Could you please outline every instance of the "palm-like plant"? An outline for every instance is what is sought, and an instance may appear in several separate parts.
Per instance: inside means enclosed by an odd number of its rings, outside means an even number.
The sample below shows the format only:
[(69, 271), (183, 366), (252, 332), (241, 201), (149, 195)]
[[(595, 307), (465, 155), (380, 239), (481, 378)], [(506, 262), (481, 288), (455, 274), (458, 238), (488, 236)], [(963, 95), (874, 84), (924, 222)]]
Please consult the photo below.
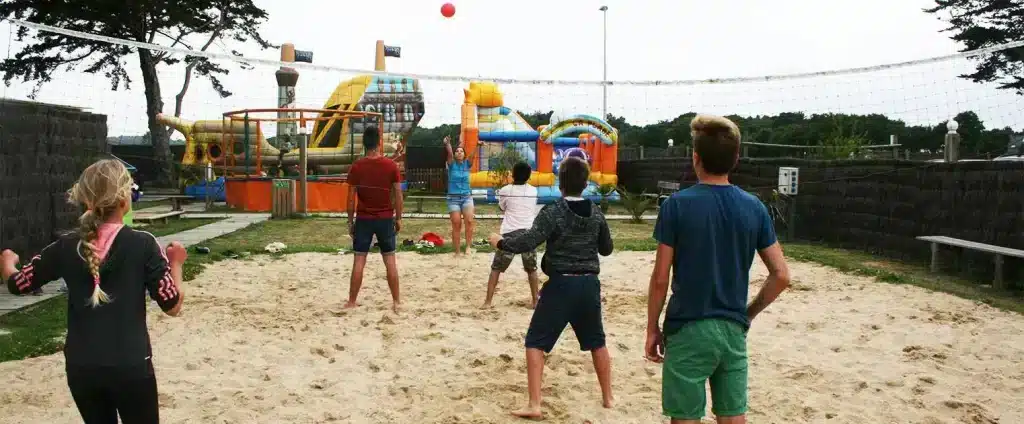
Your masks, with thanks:
[(600, 208), (603, 213), (607, 214), (609, 210), (609, 202), (608, 198), (615, 192), (616, 186), (612, 184), (603, 184), (598, 187), (597, 192), (601, 197)]
[(655, 198), (648, 196), (644, 193), (634, 193), (627, 191), (623, 186), (618, 189), (623, 205), (631, 215), (631, 222), (636, 223), (643, 223), (643, 214), (655, 204)]

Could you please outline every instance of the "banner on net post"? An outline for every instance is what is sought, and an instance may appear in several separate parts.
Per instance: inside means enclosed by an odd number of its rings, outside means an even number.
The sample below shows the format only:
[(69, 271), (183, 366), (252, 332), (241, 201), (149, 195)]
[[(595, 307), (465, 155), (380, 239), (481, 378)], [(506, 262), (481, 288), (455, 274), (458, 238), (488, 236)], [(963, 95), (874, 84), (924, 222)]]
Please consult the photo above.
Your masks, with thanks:
[(390, 57), (401, 58), (401, 47), (395, 46), (384, 46), (384, 57)]
[(295, 50), (295, 62), (312, 63), (313, 61), (313, 51)]

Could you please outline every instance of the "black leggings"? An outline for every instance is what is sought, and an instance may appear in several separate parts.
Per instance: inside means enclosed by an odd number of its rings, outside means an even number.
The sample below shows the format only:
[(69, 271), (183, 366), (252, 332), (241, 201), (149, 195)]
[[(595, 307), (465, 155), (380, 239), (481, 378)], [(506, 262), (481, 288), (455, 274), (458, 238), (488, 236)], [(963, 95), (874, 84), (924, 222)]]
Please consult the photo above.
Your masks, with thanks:
[(156, 380), (151, 361), (147, 360), (143, 365), (125, 367), (83, 367), (68, 365), (67, 370), (68, 385), (74, 400), (85, 424), (118, 424), (118, 414), (123, 424), (159, 424), (159, 409)]

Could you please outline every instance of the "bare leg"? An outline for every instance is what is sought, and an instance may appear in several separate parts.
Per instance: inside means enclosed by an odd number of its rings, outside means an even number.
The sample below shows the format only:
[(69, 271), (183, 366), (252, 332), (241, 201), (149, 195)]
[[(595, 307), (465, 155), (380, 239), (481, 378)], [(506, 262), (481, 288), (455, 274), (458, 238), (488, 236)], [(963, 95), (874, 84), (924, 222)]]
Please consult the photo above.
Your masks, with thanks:
[(612, 408), (614, 400), (611, 387), (611, 361), (609, 351), (605, 346), (592, 351), (592, 359), (601, 389), (603, 401), (604, 408)]
[(364, 253), (356, 253), (354, 256), (353, 267), (350, 279), (350, 290), (348, 302), (343, 306), (346, 308), (352, 308), (358, 306), (357, 301), (357, 297), (361, 287), (367, 255)]
[(745, 415), (741, 415), (737, 416), (721, 417), (716, 417), (718, 424), (746, 424)]
[(398, 313), (401, 305), (400, 299), (399, 278), (399, 274), (397, 268), (397, 263), (396, 256), (393, 252), (382, 255), (386, 270), (386, 275), (389, 288), (393, 301), (393, 311)]
[(492, 270), (489, 275), (487, 291), (485, 301), (481, 308), (482, 309), (488, 309), (492, 307), (492, 300), (494, 295), (496, 291), (496, 287), (500, 278), (501, 272), (496, 270)]
[(536, 271), (532, 271), (528, 273), (528, 277), (530, 288), (531, 295), (530, 299), (529, 308), (531, 309), (535, 309), (538, 300), (539, 284), (539, 277)]
[(539, 419), (543, 417), (541, 406), (541, 388), (545, 359), (543, 351), (539, 349), (527, 348), (526, 350), (528, 381), (528, 391), (529, 399), (528, 404), (525, 408), (512, 412), (512, 415), (523, 418)]
[(683, 420), (671, 419), (670, 422), (672, 424), (701, 424), (702, 420)]
[(462, 225), (462, 214), (459, 212), (451, 212), (450, 216), (452, 228), (452, 244), (454, 251), (455, 256), (458, 257), (460, 253), (460, 241)]
[(473, 235), (475, 228), (475, 224), (474, 207), (470, 206), (463, 209), (463, 217), (465, 221), (466, 247), (466, 252), (467, 254), (471, 253), (472, 246), (473, 240)]

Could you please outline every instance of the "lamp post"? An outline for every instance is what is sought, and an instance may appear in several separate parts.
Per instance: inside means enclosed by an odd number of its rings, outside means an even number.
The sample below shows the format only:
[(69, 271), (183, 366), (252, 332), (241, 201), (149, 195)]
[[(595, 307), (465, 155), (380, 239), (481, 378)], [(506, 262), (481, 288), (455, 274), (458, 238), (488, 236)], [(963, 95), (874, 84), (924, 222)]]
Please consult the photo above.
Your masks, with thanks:
[(947, 129), (948, 131), (945, 137), (944, 150), (944, 158), (947, 163), (959, 162), (959, 150), (960, 136), (957, 132), (959, 125), (955, 118), (951, 118), (947, 123)]
[(601, 6), (599, 10), (603, 12), (603, 78), (602, 91), (603, 95), (602, 110), (602, 119), (607, 119), (608, 114), (607, 109), (607, 16), (608, 6)]

